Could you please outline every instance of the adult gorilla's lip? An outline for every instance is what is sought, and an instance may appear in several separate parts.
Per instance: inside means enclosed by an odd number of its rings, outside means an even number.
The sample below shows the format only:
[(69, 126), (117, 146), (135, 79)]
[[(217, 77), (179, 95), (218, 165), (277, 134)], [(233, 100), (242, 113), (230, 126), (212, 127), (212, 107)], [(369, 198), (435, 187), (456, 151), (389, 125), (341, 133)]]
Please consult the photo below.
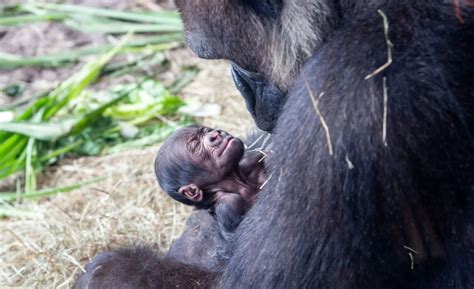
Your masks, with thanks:
[(242, 68), (236, 64), (232, 62), (232, 70), (231, 68), (232, 77), (237, 88), (246, 99), (253, 98), (256, 92), (258, 86), (263, 80), (263, 76), (260, 74), (255, 72), (251, 72), (247, 70)]
[(237, 64), (233, 62), (231, 63), (232, 69), (232, 71), (236, 72), (239, 76), (243, 78), (247, 81), (251, 82), (252, 81), (259, 81), (263, 79), (263, 77), (260, 73), (254, 72), (249, 71), (237, 65)]
[(256, 97), (262, 83), (263, 77), (258, 73), (251, 72), (240, 67), (236, 64), (232, 62), (232, 67), (231, 71), (233, 80), (236, 87), (239, 91), (246, 102), (247, 109), (248, 109), (254, 119), (256, 117), (255, 113)]
[(249, 71), (240, 67), (236, 63), (232, 63), (231, 73), (236, 87), (244, 98), (248, 110), (258, 127), (265, 131), (271, 132), (275, 125), (282, 106), (285, 101), (285, 94), (279, 89), (266, 80), (263, 74)]
[[(232, 78), (234, 81), (235, 85), (242, 95), (246, 100), (251, 100), (255, 99), (255, 95), (257, 91), (263, 80), (263, 78), (261, 74), (255, 72), (251, 72), (241, 67), (234, 63), (232, 63)], [(252, 103), (249, 104), (252, 105)]]

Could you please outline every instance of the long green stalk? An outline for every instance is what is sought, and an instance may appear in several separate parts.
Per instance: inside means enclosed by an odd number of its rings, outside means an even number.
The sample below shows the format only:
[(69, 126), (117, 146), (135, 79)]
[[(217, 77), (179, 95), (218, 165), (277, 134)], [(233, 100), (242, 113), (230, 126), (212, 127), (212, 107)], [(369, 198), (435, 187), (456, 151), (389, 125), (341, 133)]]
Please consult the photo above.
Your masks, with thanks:
[(46, 162), (50, 160), (66, 153), (78, 147), (84, 143), (84, 142), (82, 139), (71, 144), (60, 148), (51, 152), (46, 155), (42, 156), (39, 160), (41, 162)]
[(97, 60), (98, 61), (91, 62), (82, 68), (82, 70), (74, 76), (71, 80), (72, 84), (69, 86), (65, 85), (68, 89), (65, 97), (59, 100), (58, 104), (56, 104), (49, 110), (47, 110), (43, 119), (47, 120), (53, 115), (67, 104), (72, 99), (76, 97), (91, 83), (96, 80), (105, 64), (109, 62), (123, 47), (130, 39), (133, 34), (129, 33), (121, 40), (119, 44), (115, 46), (109, 51), (104, 55)]
[[(77, 60), (84, 56), (102, 53), (114, 48), (116, 45), (103, 45), (101, 46), (81, 48), (65, 52), (42, 56), (30, 57), (11, 56), (7, 58), (0, 56), (0, 70), (5, 69), (10, 69), (22, 67), (38, 66), (43, 67), (53, 67), (62, 66), (66, 64)], [(174, 33), (172, 34), (168, 34), (150, 37), (140, 40), (131, 41), (124, 45), (117, 53), (122, 53), (127, 52), (131, 49), (136, 48), (148, 49), (149, 45), (156, 45), (152, 48), (156, 51), (164, 51), (177, 46), (169, 42), (182, 40), (182, 33)], [(158, 44), (163, 44), (160, 46), (155, 46)]]
[(105, 150), (105, 153), (115, 153), (126, 150), (134, 148), (142, 147), (152, 145), (160, 142), (170, 135), (176, 130), (184, 126), (185, 125), (179, 125), (175, 126), (165, 127), (159, 131), (160, 132), (153, 135), (147, 136), (139, 139), (118, 144)]
[(10, 132), (27, 136), (36, 139), (45, 141), (49, 141), (54, 140), (65, 135), (69, 133), (71, 129), (73, 124), (70, 122), (65, 122), (60, 124), (44, 123), (37, 123), (25, 122), (19, 123), (8, 122), (4, 123), (0, 123), (0, 130)]
[(0, 26), (10, 26), (23, 25), (36, 22), (45, 21), (60, 21), (66, 19), (67, 15), (62, 13), (48, 13), (44, 14), (36, 15), (27, 14), (29, 15), (24, 15), (6, 16), (0, 17)]
[(63, 22), (67, 27), (84, 32), (86, 32), (116, 34), (126, 33), (130, 31), (134, 31), (136, 33), (164, 33), (181, 32), (184, 28), (180, 25), (172, 24), (152, 24), (130, 23), (119, 21), (109, 21), (105, 22), (93, 21), (89, 21), (82, 19), (70, 19)]
[(89, 7), (67, 4), (58, 4), (34, 2), (23, 6), (26, 8), (30, 7), (35, 8), (40, 8), (75, 14), (83, 14), (126, 20), (138, 22), (163, 23), (170, 23), (179, 24), (181, 21), (178, 13), (170, 11), (154, 12), (152, 14), (144, 12), (136, 12), (122, 11), (107, 9)]
[(26, 152), (25, 176), (25, 194), (27, 194), (36, 190), (37, 183), (36, 182), (36, 176), (33, 164), (33, 159), (36, 155), (36, 148), (35, 139), (31, 138), (30, 138), (27, 145)]

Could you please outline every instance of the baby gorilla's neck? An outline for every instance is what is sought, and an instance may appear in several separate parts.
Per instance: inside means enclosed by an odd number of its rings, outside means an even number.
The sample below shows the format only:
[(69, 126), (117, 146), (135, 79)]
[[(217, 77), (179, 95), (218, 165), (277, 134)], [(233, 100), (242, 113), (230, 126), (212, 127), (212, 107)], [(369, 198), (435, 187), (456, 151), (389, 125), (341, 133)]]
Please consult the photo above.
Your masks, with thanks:
[(234, 170), (220, 181), (213, 185), (214, 192), (212, 199), (213, 206), (210, 208), (217, 221), (220, 234), (227, 244), (232, 238), (233, 233), (245, 216), (247, 212), (254, 204), (261, 187), (265, 180), (265, 172), (262, 153), (252, 152), (247, 152), (244, 156)]
[(215, 193), (215, 202), (218, 203), (221, 201), (221, 197), (228, 194), (239, 195), (245, 201), (245, 205), (246, 209), (250, 208), (254, 204), (256, 196), (259, 191), (259, 185), (257, 181), (250, 179), (241, 172), (237, 171), (238, 172), (234, 172), (218, 183), (213, 185), (220, 193)]
[[(262, 154), (256, 152), (252, 152), (245, 155), (242, 159), (237, 169), (217, 183), (213, 185), (215, 190), (223, 192), (228, 192), (239, 195), (244, 199), (246, 210), (248, 210), (254, 203), (257, 195), (260, 190), (260, 188), (265, 180), (264, 164), (262, 160)], [(220, 194), (215, 196), (219, 199)]]

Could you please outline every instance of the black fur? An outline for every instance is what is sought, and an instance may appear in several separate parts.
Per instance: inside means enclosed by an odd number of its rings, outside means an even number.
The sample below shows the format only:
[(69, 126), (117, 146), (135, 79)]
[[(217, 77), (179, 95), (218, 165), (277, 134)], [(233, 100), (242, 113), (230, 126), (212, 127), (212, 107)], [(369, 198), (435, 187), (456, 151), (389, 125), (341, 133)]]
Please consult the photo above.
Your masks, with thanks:
[(222, 236), (225, 240), (229, 241), (232, 234), (236, 229), (241, 222), (245, 215), (245, 200), (239, 195), (233, 193), (233, 198), (228, 201), (222, 202), (217, 204), (214, 210), (214, 212), (217, 222), (219, 225)]
[(280, 12), (283, 6), (283, 1), (281, 0), (246, 0), (246, 1), (257, 13), (263, 17), (277, 18), (280, 14)]
[(86, 272), (80, 275), (74, 287), (76, 289), (135, 289), (142, 288), (165, 289), (175, 288), (198, 289), (202, 289), (209, 288), (208, 284), (213, 283), (217, 277), (216, 273), (199, 268), (192, 265), (187, 265), (169, 258), (161, 258), (155, 255), (153, 251), (147, 248), (137, 247), (138, 248), (124, 249), (112, 252), (99, 254), (85, 268)]
[[(271, 168), (275, 175), (261, 193), (257, 203), (237, 230), (236, 248), (218, 288), (394, 288), (414, 289), (469, 288), (474, 284), (472, 269), (474, 264), (472, 224), (468, 217), (467, 193), (469, 185), (474, 183), (473, 114), (473, 18), (463, 26), (456, 21), (451, 6), (425, 1), (378, 2), (387, 4), (360, 6), (353, 4), (345, 8), (349, 11), (336, 33), (308, 61), (290, 93), (275, 130)], [(393, 64), (369, 80), (363, 78), (387, 61), (387, 52), (382, 19), (376, 9), (381, 9), (390, 20), (389, 37), (393, 43)], [(387, 137), (385, 146), (382, 136), (384, 108), (383, 77), (388, 89)], [(328, 127), (326, 132), (310, 97), (318, 98), (318, 109)]]
[(195, 266), (209, 270), (219, 271), (222, 270), (229, 253), (228, 246), (229, 242), (223, 238), (222, 231), (216, 218), (207, 211), (201, 210), (195, 210), (187, 220), (185, 229), (181, 236), (172, 244), (166, 255), (166, 257), (182, 263)]

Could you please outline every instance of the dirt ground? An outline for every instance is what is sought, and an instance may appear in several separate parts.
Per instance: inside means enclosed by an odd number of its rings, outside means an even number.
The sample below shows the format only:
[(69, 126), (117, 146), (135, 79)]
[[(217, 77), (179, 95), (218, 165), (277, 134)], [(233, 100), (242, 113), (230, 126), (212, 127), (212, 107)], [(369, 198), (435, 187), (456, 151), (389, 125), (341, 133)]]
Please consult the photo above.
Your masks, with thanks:
[[(153, 171), (153, 159), (159, 144), (155, 147), (100, 157), (88, 157), (64, 160), (40, 176), (42, 186), (54, 186), (71, 184), (97, 176), (110, 175), (106, 180), (74, 191), (36, 202), (28, 202), (16, 205), (32, 212), (31, 216), (0, 220), (0, 288), (70, 288), (75, 278), (87, 261), (99, 252), (133, 244), (147, 244), (162, 252), (166, 251), (173, 240), (179, 236), (190, 209), (172, 201), (161, 191), (156, 183)], [(196, 64), (201, 70), (193, 82), (181, 91), (183, 98), (198, 97), (202, 102), (219, 104), (222, 109), (219, 115), (197, 119), (202, 124), (225, 129), (238, 136), (244, 136), (251, 127), (252, 121), (231, 81), (228, 64), (223, 62), (198, 60), (185, 48), (168, 55), (175, 67), (183, 62)], [(0, 33), (0, 51), (37, 55), (57, 49), (105, 41), (98, 36), (77, 35), (46, 24), (22, 27), (12, 35), (11, 31)], [(21, 69), (10, 71), (0, 71), (0, 85), (17, 81), (24, 81), (30, 84), (29, 91), (40, 91), (67, 77), (76, 67), (59, 69)], [(91, 3), (95, 6), (122, 8), (132, 5), (155, 9), (161, 8), (151, 1), (123, 1), (111, 0), (93, 1), (85, 0), (73, 2)], [(171, 1), (164, 1), (162, 7), (172, 7)], [(3, 103), (11, 101), (3, 96)], [(33, 40), (37, 45), (32, 46)]]

